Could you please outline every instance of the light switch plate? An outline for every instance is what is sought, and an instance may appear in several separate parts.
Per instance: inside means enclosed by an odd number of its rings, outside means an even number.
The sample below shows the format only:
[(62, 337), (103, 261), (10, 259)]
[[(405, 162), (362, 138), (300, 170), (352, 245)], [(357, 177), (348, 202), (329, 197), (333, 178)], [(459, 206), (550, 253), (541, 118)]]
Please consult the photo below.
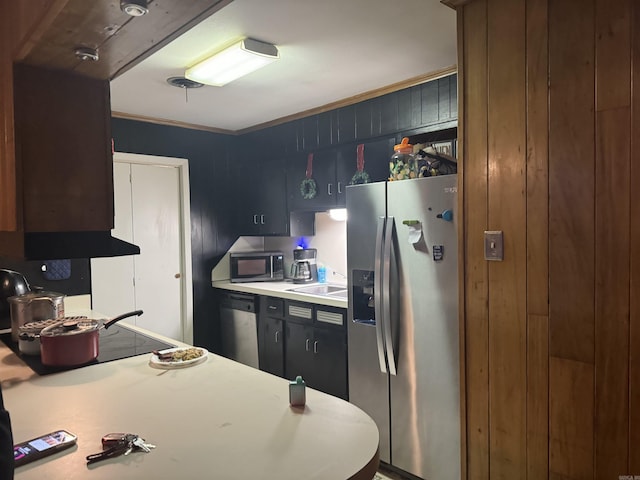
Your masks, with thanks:
[(494, 261), (503, 261), (504, 252), (503, 245), (503, 231), (484, 231), (484, 248), (485, 260)]

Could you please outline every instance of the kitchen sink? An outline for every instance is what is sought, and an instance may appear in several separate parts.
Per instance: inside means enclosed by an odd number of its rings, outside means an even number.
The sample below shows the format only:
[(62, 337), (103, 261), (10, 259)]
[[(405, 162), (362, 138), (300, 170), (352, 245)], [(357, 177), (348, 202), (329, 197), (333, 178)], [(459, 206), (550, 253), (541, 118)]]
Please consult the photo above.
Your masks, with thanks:
[(348, 299), (348, 290), (346, 289), (343, 290), (335, 291), (331, 293), (326, 294), (326, 296)]
[(333, 285), (322, 284), (318, 285), (311, 285), (287, 289), (290, 291), (298, 293), (303, 293), (315, 295), (327, 296), (331, 296), (342, 297), (347, 298), (347, 287), (342, 285)]

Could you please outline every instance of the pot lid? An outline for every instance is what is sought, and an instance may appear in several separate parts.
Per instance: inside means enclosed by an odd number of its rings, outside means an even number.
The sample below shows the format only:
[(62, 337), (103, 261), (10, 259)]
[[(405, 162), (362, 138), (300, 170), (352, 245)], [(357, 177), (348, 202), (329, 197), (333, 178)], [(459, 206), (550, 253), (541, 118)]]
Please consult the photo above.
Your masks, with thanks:
[(54, 324), (43, 329), (40, 333), (41, 337), (50, 337), (74, 335), (81, 334), (98, 330), (102, 322), (93, 319), (89, 319), (85, 317), (68, 317), (62, 319)]
[(35, 300), (46, 299), (51, 299), (56, 300), (63, 299), (66, 295), (62, 293), (49, 291), (41, 291), (35, 292), (31, 291), (21, 295), (9, 297), (8, 300), (11, 303), (28, 303)]
[(39, 333), (45, 328), (63, 321), (76, 320), (83, 320), (88, 318), (85, 316), (71, 316), (67, 317), (62, 317), (54, 319), (50, 319), (28, 322), (23, 325), (19, 327), (19, 333)]

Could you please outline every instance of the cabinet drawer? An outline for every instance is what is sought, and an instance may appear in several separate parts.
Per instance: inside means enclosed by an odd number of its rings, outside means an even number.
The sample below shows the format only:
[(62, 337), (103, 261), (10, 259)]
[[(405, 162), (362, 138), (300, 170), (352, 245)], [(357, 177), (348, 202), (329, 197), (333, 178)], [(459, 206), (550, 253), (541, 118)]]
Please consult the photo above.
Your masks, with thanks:
[(263, 297), (264, 302), (262, 311), (269, 316), (274, 317), (283, 318), (285, 313), (284, 306), (284, 299), (272, 297)]
[(298, 304), (291, 302), (289, 302), (287, 306), (287, 318), (291, 320), (307, 321), (311, 322), (313, 318), (313, 304), (306, 304), (302, 303)]
[(315, 319), (317, 322), (342, 326), (344, 325), (344, 319), (345, 315), (343, 311), (329, 311), (317, 308), (316, 313), (316, 317)]

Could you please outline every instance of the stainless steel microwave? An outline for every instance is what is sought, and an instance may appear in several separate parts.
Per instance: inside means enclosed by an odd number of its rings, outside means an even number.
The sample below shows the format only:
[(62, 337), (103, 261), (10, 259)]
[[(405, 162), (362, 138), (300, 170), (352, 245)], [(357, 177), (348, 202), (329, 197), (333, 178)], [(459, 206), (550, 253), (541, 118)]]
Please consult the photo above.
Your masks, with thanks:
[(277, 251), (270, 251), (268, 252), (232, 252), (230, 255), (230, 278), (233, 283), (244, 282), (284, 281), (284, 256), (283, 252)]

